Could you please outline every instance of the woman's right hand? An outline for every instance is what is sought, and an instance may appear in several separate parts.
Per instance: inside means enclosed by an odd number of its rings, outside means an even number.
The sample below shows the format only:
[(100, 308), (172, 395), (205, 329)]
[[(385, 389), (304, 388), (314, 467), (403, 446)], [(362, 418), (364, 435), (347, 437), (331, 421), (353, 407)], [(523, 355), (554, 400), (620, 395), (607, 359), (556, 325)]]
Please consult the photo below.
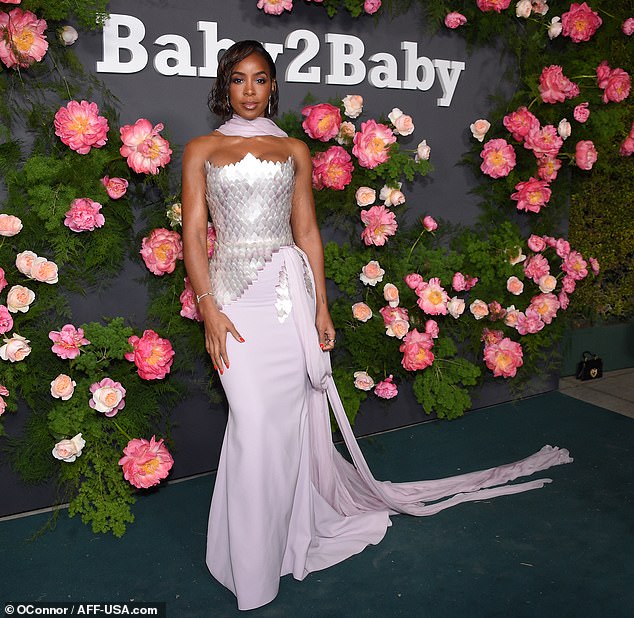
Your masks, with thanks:
[(204, 325), (205, 329), (205, 342), (206, 348), (214, 364), (214, 369), (218, 370), (220, 374), (223, 374), (225, 368), (229, 369), (229, 359), (226, 347), (227, 333), (231, 333), (235, 340), (241, 343), (245, 341), (235, 327), (231, 320), (223, 313), (219, 311), (215, 311), (209, 315), (203, 314)]

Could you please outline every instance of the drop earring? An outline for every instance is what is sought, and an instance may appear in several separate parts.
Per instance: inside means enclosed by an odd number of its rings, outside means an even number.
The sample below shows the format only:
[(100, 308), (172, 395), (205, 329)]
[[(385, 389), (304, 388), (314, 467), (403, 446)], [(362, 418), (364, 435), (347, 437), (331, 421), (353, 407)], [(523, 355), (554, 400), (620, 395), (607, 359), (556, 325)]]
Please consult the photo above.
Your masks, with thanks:
[(267, 114), (270, 118), (271, 114), (271, 96), (269, 96), (268, 103), (268, 112)]

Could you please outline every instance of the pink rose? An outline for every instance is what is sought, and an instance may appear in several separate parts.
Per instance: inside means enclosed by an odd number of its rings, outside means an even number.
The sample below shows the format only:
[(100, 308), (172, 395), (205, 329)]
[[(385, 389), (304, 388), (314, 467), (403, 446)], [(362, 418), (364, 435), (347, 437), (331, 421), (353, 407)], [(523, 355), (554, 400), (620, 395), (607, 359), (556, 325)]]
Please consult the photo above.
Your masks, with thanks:
[(622, 32), (627, 36), (631, 36), (634, 32), (634, 18), (630, 17), (623, 22), (622, 27)]
[(458, 319), (463, 313), (465, 309), (465, 301), (462, 299), (455, 296), (448, 301), (447, 306), (447, 311), (454, 319)]
[(370, 188), (366, 186), (361, 186), (355, 193), (355, 198), (358, 206), (362, 207), (366, 207), (374, 203), (376, 199), (376, 194), (375, 190)]
[(613, 102), (618, 102), (622, 101), (629, 96), (631, 85), (631, 80), (629, 74), (621, 68), (616, 68), (611, 70), (606, 83), (602, 99), (604, 103)]
[(302, 124), (302, 126), (309, 137), (323, 142), (327, 142), (338, 134), (342, 120), (339, 108), (326, 103), (308, 106), (302, 108), (302, 115), (306, 116)]
[(598, 158), (598, 154), (592, 140), (582, 140), (577, 142), (575, 152), (575, 161), (578, 167), (584, 170), (590, 170)]
[(503, 120), (504, 126), (511, 132), (513, 139), (522, 142), (528, 133), (533, 128), (539, 128), (540, 124), (536, 116), (529, 111), (524, 105), (515, 111), (505, 116)]
[(516, 277), (512, 276), (507, 279), (507, 283), (506, 285), (507, 289), (510, 293), (514, 295), (521, 295), (524, 289), (524, 283)]
[(542, 330), (545, 325), (540, 316), (534, 308), (528, 307), (525, 313), (518, 312), (515, 327), (519, 335), (534, 334)]
[(494, 11), (498, 13), (508, 8), (511, 0), (477, 0), (477, 6), (481, 11), (486, 12)]
[(105, 176), (100, 180), (106, 189), (107, 193), (110, 198), (114, 200), (119, 199), (126, 193), (129, 182), (125, 179), (116, 177), (111, 179), (109, 176)]
[(557, 297), (551, 293), (542, 293), (532, 298), (529, 308), (534, 309), (545, 324), (550, 324), (556, 316), (557, 311), (560, 307)]
[(493, 301), (488, 304), (489, 316), (489, 321), (496, 321), (501, 320), (505, 317), (506, 313), (506, 309), (504, 309), (498, 301)]
[(559, 257), (564, 258), (570, 253), (571, 248), (569, 242), (563, 238), (560, 238), (556, 240), (555, 248), (556, 252)]
[(361, 124), (361, 130), (356, 133), (354, 137), (354, 144), (352, 152), (358, 159), (360, 165), (365, 168), (372, 169), (387, 161), (389, 157), (389, 146), (397, 140), (393, 133), (388, 127), (373, 120), (369, 120)]
[(393, 382), (393, 377), (394, 376), (390, 375), (382, 381), (377, 384), (374, 390), (375, 395), (381, 398), (386, 399), (391, 399), (398, 395), (398, 391), (397, 387)]
[(542, 251), (546, 248), (546, 244), (542, 237), (532, 234), (528, 240), (528, 246), (530, 250), (538, 253)]
[(342, 190), (350, 183), (354, 167), (350, 155), (345, 149), (340, 146), (331, 146), (326, 152), (317, 152), (312, 159), (313, 164), (312, 181), (314, 189), (320, 190), (325, 187), (336, 190)]
[(49, 339), (53, 342), (52, 351), (58, 356), (63, 359), (74, 359), (81, 353), (80, 347), (91, 343), (85, 338), (83, 329), (77, 328), (70, 324), (66, 324), (60, 331), (53, 331), (49, 332)]
[(558, 134), (556, 128), (552, 125), (547, 125), (543, 127), (534, 127), (529, 130), (524, 142), (524, 147), (533, 151), (536, 158), (541, 158), (547, 156), (552, 157), (556, 157), (563, 143), (562, 139)]
[(126, 158), (128, 166), (136, 173), (146, 173), (157, 174), (160, 167), (164, 167), (170, 161), (172, 152), (169, 143), (158, 134), (165, 128), (161, 122), (153, 127), (149, 120), (141, 118), (132, 125), (126, 125), (120, 128), (120, 134), (123, 145), (120, 149), (120, 154)]
[(399, 349), (404, 354), (401, 363), (404, 369), (410, 371), (422, 370), (434, 363), (434, 355), (432, 351), (433, 343), (432, 337), (426, 333), (420, 333), (416, 328), (407, 333)]
[(154, 274), (160, 276), (174, 271), (177, 259), (183, 259), (181, 237), (177, 232), (168, 230), (164, 228), (158, 228), (153, 230), (147, 237), (143, 238), (141, 251), (140, 252), (146, 267)]
[(480, 167), (481, 171), (493, 178), (499, 178), (507, 176), (516, 164), (516, 156), (513, 147), (503, 139), (492, 139), (486, 143), (480, 155), (483, 161)]
[(523, 353), (521, 345), (508, 338), (504, 338), (497, 343), (485, 346), (484, 355), (484, 359), (487, 366), (492, 371), (495, 377), (502, 377), (506, 378), (515, 376), (518, 368), (523, 365)]
[(539, 89), (542, 100), (546, 103), (559, 103), (579, 95), (579, 87), (563, 75), (562, 67), (554, 64), (543, 69), (539, 79)]
[(81, 454), (86, 443), (82, 436), (82, 433), (78, 433), (71, 439), (65, 439), (55, 444), (51, 454), (57, 459), (69, 463), (74, 462)]
[(554, 157), (546, 155), (537, 159), (538, 169), (538, 174), (539, 178), (545, 181), (550, 182), (556, 179), (558, 174), (558, 170), (561, 168), (562, 164), (560, 160)]
[(422, 224), (425, 230), (429, 232), (433, 232), (434, 231), (438, 228), (438, 224), (433, 217), (432, 217), (428, 215), (422, 219)]
[(0, 358), (3, 360), (7, 360), (11, 362), (18, 362), (23, 360), (31, 353), (31, 348), (28, 340), (18, 334), (14, 333), (12, 337), (8, 338), (4, 338), (5, 345), (0, 348)]
[(366, 303), (358, 302), (352, 305), (352, 314), (354, 318), (362, 322), (367, 322), (371, 318), (373, 314), (371, 309)]
[(576, 43), (580, 42), (587, 41), (591, 38), (602, 23), (601, 17), (588, 6), (586, 2), (579, 4), (573, 2), (567, 12), (563, 13), (561, 17), (563, 29), (563, 35), (570, 37), (572, 41)]
[(381, 6), (382, 3), (381, 0), (364, 0), (364, 11), (368, 14), (373, 14), (377, 12)]
[[(8, 12), (0, 12), (0, 60), (9, 68), (27, 68), (35, 62), (41, 61), (49, 47), (44, 33), (47, 27), (47, 21), (38, 18), (33, 12), (16, 8)], [(18, 4), (14, 0), (7, 3)]]
[(92, 384), (90, 390), (92, 397), (89, 402), (90, 407), (99, 412), (104, 413), (106, 417), (112, 417), (116, 415), (118, 411), (124, 408), (125, 404), (124, 398), (127, 390), (118, 382), (116, 382), (109, 378), (105, 378), (100, 381)]
[(395, 133), (405, 136), (410, 135), (415, 129), (411, 116), (405, 114), (398, 108), (393, 108), (391, 112), (388, 114), (388, 118), (393, 125)]
[(524, 263), (524, 272), (525, 276), (531, 279), (536, 283), (543, 276), (550, 273), (550, 267), (547, 259), (542, 254), (535, 254)]
[(35, 293), (28, 288), (20, 285), (14, 285), (9, 290), (7, 294), (6, 303), (8, 310), (13, 313), (19, 312), (26, 313), (29, 309), (35, 298)]
[(133, 347), (133, 351), (125, 354), (126, 359), (135, 363), (138, 375), (145, 380), (162, 379), (170, 372), (173, 361), (174, 352), (170, 343), (167, 339), (163, 339), (154, 331), (149, 329), (145, 330), (142, 337), (134, 336), (130, 337), (128, 341)]
[(388, 283), (384, 285), (383, 292), (384, 299), (388, 302), (391, 307), (396, 307), (399, 303), (399, 290), (394, 284)]
[(489, 313), (488, 305), (483, 301), (479, 299), (476, 299), (470, 304), (469, 309), (472, 314), (477, 321), (487, 316)]
[(417, 304), (422, 311), (430, 315), (445, 315), (447, 311), (448, 294), (440, 284), (440, 278), (432, 278), (427, 282), (422, 284), (416, 291), (418, 298)]
[(481, 142), (483, 142), (484, 137), (488, 131), (491, 125), (489, 121), (485, 119), (479, 119), (470, 125), (470, 129), (474, 138)]
[(587, 264), (580, 253), (572, 250), (564, 260), (562, 266), (562, 270), (566, 273), (573, 279), (577, 281), (586, 277), (588, 273), (587, 268)]
[(64, 107), (60, 107), (55, 116), (54, 125), (56, 134), (64, 144), (79, 154), (88, 154), (92, 148), (100, 148), (106, 144), (109, 127), (107, 119), (99, 114), (99, 109), (96, 103), (92, 103), (82, 100), (81, 102), (71, 101)]
[(371, 376), (369, 376), (367, 372), (363, 371), (358, 371), (353, 374), (355, 388), (365, 391), (370, 391), (374, 386), (374, 381)]
[(544, 15), (548, 12), (549, 8), (546, 0), (532, 0), (532, 9), (534, 13), (540, 15)]
[(124, 455), (118, 463), (122, 468), (125, 479), (133, 486), (139, 488), (147, 488), (158, 484), (162, 479), (166, 478), (173, 464), (173, 459), (164, 444), (162, 439), (157, 442), (154, 435), (149, 441), (136, 438), (129, 441), (123, 451)]
[(36, 257), (32, 262), (29, 276), (37, 281), (49, 284), (53, 284), (58, 282), (58, 266), (52, 261), (50, 261), (43, 257)]
[(51, 383), (51, 388), (50, 390), (51, 394), (54, 398), (58, 398), (65, 401), (71, 398), (74, 392), (76, 382), (67, 375), (65, 374), (59, 374)]
[(5, 305), (0, 305), (0, 334), (4, 334), (12, 329), (14, 324), (13, 318)]
[(398, 227), (394, 214), (382, 205), (370, 207), (370, 210), (361, 210), (361, 219), (366, 227), (360, 235), (366, 245), (383, 246), (386, 242), (388, 237), (394, 235)]
[(70, 208), (65, 214), (64, 224), (70, 229), (75, 232), (90, 231), (103, 226), (105, 222), (105, 218), (100, 212), (102, 205), (88, 198), (78, 198), (71, 203)]
[(518, 183), (515, 187), (516, 192), (511, 195), (511, 199), (517, 201), (517, 210), (522, 211), (539, 213), (541, 209), (548, 203), (552, 193), (550, 188), (548, 182), (536, 179), (531, 177), (528, 181)]
[(18, 217), (3, 213), (0, 216), (0, 236), (9, 237), (15, 236), (22, 230), (23, 226), (22, 221)]
[(454, 11), (447, 14), (444, 20), (445, 26), (451, 29), (455, 29), (467, 23), (467, 18), (459, 12)]
[(363, 267), (360, 276), (360, 280), (366, 285), (376, 286), (377, 283), (382, 281), (385, 271), (380, 266), (379, 261), (372, 260)]
[(362, 113), (363, 107), (363, 97), (360, 95), (346, 95), (342, 100), (344, 107), (344, 114), (348, 117), (352, 118), (356, 118)]
[(34, 252), (30, 251), (24, 251), (16, 254), (16, 267), (18, 271), (30, 278), (32, 265), (34, 260), (38, 257)]
[(589, 102), (583, 102), (575, 107), (573, 112), (573, 116), (575, 120), (581, 123), (585, 123), (588, 119), (590, 114), (589, 106)]
[(592, 271), (595, 276), (599, 274), (600, 270), (600, 266), (598, 261), (595, 257), (590, 257), (588, 260), (591, 266)]
[(404, 280), (406, 284), (410, 289), (415, 290), (421, 286), (424, 282), (424, 281), (421, 275), (417, 273), (412, 273), (405, 275)]

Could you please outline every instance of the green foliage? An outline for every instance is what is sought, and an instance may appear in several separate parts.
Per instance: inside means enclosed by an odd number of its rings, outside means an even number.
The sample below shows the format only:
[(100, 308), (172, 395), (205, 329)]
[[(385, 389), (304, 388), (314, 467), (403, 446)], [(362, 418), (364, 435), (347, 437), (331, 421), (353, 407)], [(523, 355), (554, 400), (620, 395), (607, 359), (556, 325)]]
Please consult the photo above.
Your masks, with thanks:
[(49, 0), (23, 0), (20, 8), (31, 11), (37, 14), (39, 18), (57, 22), (65, 20), (69, 20), (74, 23), (78, 24), (87, 29), (96, 29), (103, 26), (104, 21), (107, 16), (106, 10), (108, 4), (108, 0), (56, 0), (54, 3)]

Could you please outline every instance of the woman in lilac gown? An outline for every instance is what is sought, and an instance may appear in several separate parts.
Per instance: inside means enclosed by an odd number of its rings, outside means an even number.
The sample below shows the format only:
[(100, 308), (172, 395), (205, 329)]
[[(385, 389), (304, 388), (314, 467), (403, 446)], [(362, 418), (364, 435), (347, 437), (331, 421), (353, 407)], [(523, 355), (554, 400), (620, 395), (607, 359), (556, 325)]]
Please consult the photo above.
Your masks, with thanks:
[[(359, 449), (331, 377), (329, 354), (335, 343), (335, 331), (327, 307), (322, 244), (313, 205), (311, 156), (304, 142), (290, 138), (269, 119), (277, 112), (278, 92), (274, 62), (261, 45), (253, 40), (234, 44), (221, 59), (209, 107), (227, 120), (218, 130), (189, 142), (183, 156), (183, 234), (185, 263), (204, 323), (206, 345), (229, 402), (229, 416), (213, 493), (207, 539), (207, 565), (213, 576), (236, 595), (239, 609), (247, 610), (266, 604), (276, 597), (280, 577), (290, 573), (297, 579), (341, 561), (384, 538), (392, 514), (430, 515), (455, 504), (541, 487), (549, 478), (505, 486), (508, 481), (571, 460), (566, 450), (548, 446), (524, 460), (483, 471), (443, 479), (405, 483), (379, 482), (373, 477)], [(334, 448), (331, 438), (329, 404), (343, 435), (354, 465), (347, 462)], [(218, 235), (212, 260), (207, 261), (207, 225), (209, 214)]]

